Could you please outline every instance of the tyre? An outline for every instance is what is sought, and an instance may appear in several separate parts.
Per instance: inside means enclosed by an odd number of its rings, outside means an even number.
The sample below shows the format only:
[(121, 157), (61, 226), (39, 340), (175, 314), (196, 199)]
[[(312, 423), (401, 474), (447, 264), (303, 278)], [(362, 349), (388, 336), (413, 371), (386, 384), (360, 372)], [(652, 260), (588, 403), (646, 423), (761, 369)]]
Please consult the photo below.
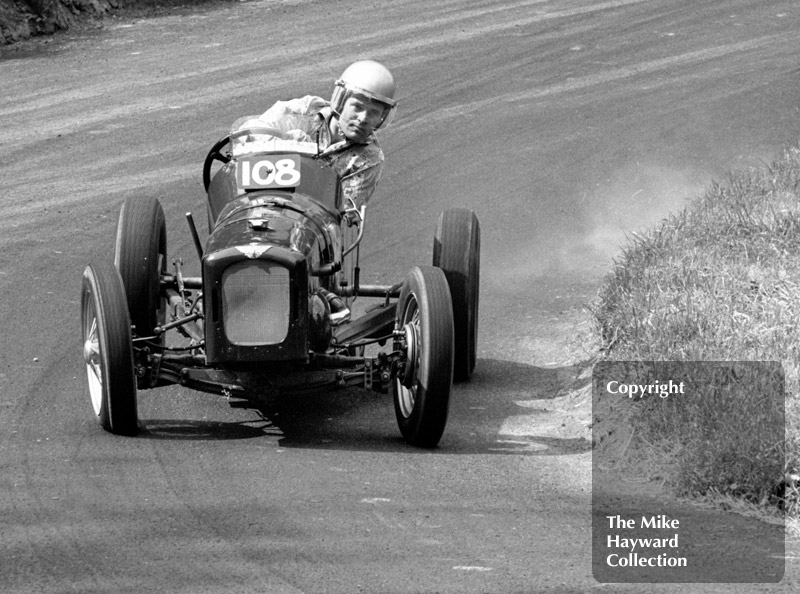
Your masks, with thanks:
[(415, 267), (410, 272), (402, 288), (397, 307), (396, 321), (398, 328), (403, 331), (403, 339), (396, 341), (395, 348), (406, 352), (406, 359), (397, 368), (392, 382), (395, 412), (401, 433), (409, 444), (420, 447), (432, 448), (437, 445), (444, 431), (447, 420), (453, 369), (453, 327), (451, 297), (445, 276), (441, 269), (430, 267)]
[(121, 278), (116, 268), (109, 263), (91, 265), (84, 269), (81, 300), (81, 317), (84, 359), (86, 367), (92, 406), (100, 424), (107, 431), (122, 435), (135, 435), (138, 431), (137, 392), (129, 314)]
[(165, 219), (162, 207), (156, 198), (129, 198), (124, 202), (120, 214), (117, 231), (114, 262), (122, 279), (132, 326), (136, 335), (140, 337), (153, 336), (155, 327), (164, 321), (165, 303), (161, 295), (160, 284), (161, 274), (166, 273), (166, 259), (167, 243)]
[(476, 364), (479, 299), (480, 269), (480, 228), (478, 220), (473, 211), (465, 209), (450, 209), (441, 213), (435, 236), (433, 250), (433, 265), (442, 269), (447, 279), (452, 298), (455, 341), (454, 366), (454, 381), (468, 381), (471, 377)]

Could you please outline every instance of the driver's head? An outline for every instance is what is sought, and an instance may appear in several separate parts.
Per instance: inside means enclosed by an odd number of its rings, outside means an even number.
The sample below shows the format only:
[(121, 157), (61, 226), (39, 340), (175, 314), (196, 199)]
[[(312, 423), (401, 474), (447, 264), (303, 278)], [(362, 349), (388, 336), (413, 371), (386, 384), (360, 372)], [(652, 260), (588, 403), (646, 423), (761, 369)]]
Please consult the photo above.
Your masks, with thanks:
[(362, 60), (350, 65), (336, 82), (331, 101), (331, 106), (339, 121), (339, 127), (344, 137), (357, 142), (365, 142), (373, 132), (389, 124), (396, 109), (395, 93), (396, 87), (393, 75), (386, 67), (376, 61)]

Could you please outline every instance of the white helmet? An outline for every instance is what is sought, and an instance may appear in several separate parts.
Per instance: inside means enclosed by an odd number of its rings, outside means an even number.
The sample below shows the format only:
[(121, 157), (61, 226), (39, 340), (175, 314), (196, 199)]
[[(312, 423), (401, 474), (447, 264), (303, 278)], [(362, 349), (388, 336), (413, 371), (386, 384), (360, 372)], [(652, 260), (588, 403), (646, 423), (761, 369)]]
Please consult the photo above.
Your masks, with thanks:
[(375, 104), (382, 106), (384, 110), (379, 124), (374, 129), (379, 129), (389, 124), (395, 113), (397, 104), (394, 98), (396, 90), (396, 86), (393, 75), (386, 67), (376, 61), (368, 60), (354, 62), (346, 69), (335, 83), (331, 101), (331, 106), (335, 114), (340, 115), (345, 103), (350, 97), (357, 96), (365, 97)]

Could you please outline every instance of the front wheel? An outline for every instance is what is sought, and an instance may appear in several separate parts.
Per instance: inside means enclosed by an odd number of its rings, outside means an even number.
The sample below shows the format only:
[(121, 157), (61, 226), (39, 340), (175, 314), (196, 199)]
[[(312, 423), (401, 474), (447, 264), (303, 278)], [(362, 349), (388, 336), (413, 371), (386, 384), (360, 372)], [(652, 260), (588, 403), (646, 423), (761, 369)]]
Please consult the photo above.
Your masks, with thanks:
[(111, 263), (98, 265), (90, 265), (84, 271), (82, 284), (81, 307), (82, 336), (84, 345), (83, 352), (87, 373), (91, 402), (99, 423), (108, 432), (123, 435), (135, 435), (138, 431), (137, 393), (129, 315), (122, 281), (116, 268)]
[(414, 446), (432, 448), (437, 445), (444, 431), (447, 420), (453, 373), (453, 359), (454, 337), (451, 297), (446, 278), (442, 270), (434, 267), (414, 267), (410, 272), (403, 286), (398, 302), (396, 324), (403, 335), (395, 341), (395, 349), (405, 353), (405, 357), (400, 361), (393, 380), (393, 395), (396, 415), (400, 431), (407, 442)]

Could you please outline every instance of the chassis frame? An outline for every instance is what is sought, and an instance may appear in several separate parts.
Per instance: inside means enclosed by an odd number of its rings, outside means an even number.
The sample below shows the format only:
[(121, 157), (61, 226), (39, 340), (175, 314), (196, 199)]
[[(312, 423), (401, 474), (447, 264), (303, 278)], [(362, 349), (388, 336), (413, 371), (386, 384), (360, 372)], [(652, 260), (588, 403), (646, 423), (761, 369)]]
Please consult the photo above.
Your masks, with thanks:
[[(204, 346), (203, 314), (195, 311), (192, 305), (202, 298), (202, 277), (183, 277), (181, 260), (172, 262), (176, 273), (160, 278), (161, 292), (171, 314), (171, 321), (155, 328), (156, 332), (152, 336), (132, 338), (135, 373), (139, 389), (150, 389), (174, 384), (209, 393), (225, 396), (230, 401), (259, 402), (285, 394), (315, 393), (326, 389), (358, 387), (386, 394), (394, 375), (402, 371), (406, 363), (407, 339), (405, 330), (395, 326), (396, 302), (403, 284), (358, 286), (347, 292), (349, 296), (381, 298), (381, 302), (337, 332), (332, 343), (334, 354), (310, 352), (306, 362), (281, 365), (268, 371), (258, 371), (245, 365), (209, 366), (201, 353)], [(376, 343), (383, 344), (392, 340), (397, 348), (389, 353), (381, 352), (373, 356), (346, 354)], [(157, 344), (171, 330), (176, 330), (192, 342), (188, 346), (170, 347)]]

